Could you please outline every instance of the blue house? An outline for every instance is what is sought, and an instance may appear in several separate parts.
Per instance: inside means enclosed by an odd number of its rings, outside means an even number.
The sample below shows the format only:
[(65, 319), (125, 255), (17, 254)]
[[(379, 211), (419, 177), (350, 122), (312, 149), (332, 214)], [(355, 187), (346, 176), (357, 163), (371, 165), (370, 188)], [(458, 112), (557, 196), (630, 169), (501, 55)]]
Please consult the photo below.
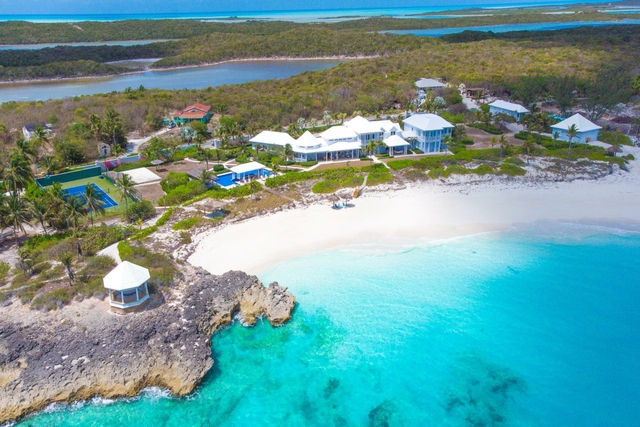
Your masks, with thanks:
[(419, 149), (426, 153), (440, 152), (442, 144), (446, 135), (451, 135), (454, 125), (437, 115), (428, 113), (419, 113), (406, 118), (403, 123), (404, 129), (401, 136), (405, 139), (411, 138), (415, 140), (414, 147)]
[(564, 141), (569, 141), (568, 130), (574, 124), (578, 134), (578, 135), (571, 140), (571, 142), (585, 143), (598, 140), (599, 132), (601, 127), (593, 123), (579, 114), (575, 114), (567, 119), (551, 126), (553, 133), (558, 132), (559, 136), (558, 139)]
[(523, 106), (518, 104), (500, 100), (498, 100), (489, 104), (489, 110), (491, 114), (495, 115), (500, 114), (504, 114), (512, 116), (516, 121), (520, 121), (523, 115), (529, 113), (529, 110)]

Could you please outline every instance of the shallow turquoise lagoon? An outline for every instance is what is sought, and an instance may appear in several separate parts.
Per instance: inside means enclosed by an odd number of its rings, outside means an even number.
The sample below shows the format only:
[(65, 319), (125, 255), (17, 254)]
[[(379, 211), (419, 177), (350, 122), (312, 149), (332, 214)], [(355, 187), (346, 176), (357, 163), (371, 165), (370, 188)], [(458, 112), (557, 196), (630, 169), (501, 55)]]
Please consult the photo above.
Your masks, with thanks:
[(346, 247), (281, 263), (262, 276), (263, 281), (277, 280), (295, 293), (300, 303), (290, 324), (276, 329), (263, 322), (251, 329), (236, 324), (213, 338), (215, 366), (195, 395), (185, 399), (172, 398), (158, 390), (148, 390), (141, 398), (114, 402), (101, 400), (68, 406), (58, 406), (18, 424), (22, 426), (438, 426), (638, 426), (640, 393), (640, 280), (640, 236), (633, 233), (609, 234), (607, 230), (565, 226), (547, 226), (518, 231), (464, 238), (417, 247)]

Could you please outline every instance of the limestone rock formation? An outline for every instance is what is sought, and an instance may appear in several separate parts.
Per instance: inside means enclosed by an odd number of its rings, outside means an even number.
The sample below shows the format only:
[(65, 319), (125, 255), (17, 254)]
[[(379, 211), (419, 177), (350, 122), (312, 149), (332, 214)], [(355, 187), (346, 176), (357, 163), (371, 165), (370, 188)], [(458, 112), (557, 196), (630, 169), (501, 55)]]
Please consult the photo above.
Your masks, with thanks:
[(253, 324), (257, 316), (264, 315), (274, 326), (288, 321), (295, 304), (295, 298), (275, 282), (265, 288), (257, 278), (238, 271), (232, 271), (220, 276), (213, 276), (203, 270), (188, 267), (182, 282), (175, 290), (154, 297), (165, 299), (164, 303), (139, 313), (124, 316), (112, 314), (103, 316), (100, 322), (80, 322), (68, 317), (57, 323), (44, 321), (21, 324), (0, 317), (0, 423), (18, 418), (43, 408), (54, 402), (67, 402), (99, 396), (110, 398), (137, 395), (143, 388), (154, 386), (166, 388), (176, 395), (190, 394), (213, 365), (210, 336), (220, 328), (230, 323), (238, 313), (246, 323)]

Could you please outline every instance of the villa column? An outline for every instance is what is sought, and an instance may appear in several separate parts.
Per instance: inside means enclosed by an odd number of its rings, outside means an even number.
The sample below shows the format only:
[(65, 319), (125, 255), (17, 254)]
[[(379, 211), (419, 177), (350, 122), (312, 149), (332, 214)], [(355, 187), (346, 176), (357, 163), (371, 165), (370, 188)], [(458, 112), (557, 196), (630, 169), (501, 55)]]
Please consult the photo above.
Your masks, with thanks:
[(121, 300), (123, 305), (125, 304), (124, 299), (124, 293), (123, 291), (119, 291), (121, 292)]
[(139, 297), (138, 289), (140, 288), (136, 287), (136, 301), (139, 301), (140, 298)]

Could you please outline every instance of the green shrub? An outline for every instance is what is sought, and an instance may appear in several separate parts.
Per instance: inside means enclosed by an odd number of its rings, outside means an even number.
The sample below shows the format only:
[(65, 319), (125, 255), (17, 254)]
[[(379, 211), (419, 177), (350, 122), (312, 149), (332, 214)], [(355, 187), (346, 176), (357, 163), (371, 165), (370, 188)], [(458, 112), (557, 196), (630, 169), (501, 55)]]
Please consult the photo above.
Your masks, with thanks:
[(188, 174), (183, 172), (170, 172), (166, 178), (160, 181), (160, 184), (163, 190), (167, 193), (176, 188), (180, 186), (186, 185), (190, 180)]
[(140, 240), (145, 238), (152, 234), (158, 230), (158, 226), (154, 224), (154, 226), (147, 227), (140, 230), (132, 235), (131, 238), (133, 240)]
[(142, 160), (144, 161), (140, 161), (131, 163), (126, 163), (121, 165), (114, 169), (114, 171), (119, 172), (123, 172), (144, 167), (149, 167), (153, 166), (151, 162), (151, 160)]
[(4, 285), (8, 276), (8, 274), (11, 268), (9, 264), (3, 261), (0, 261), (0, 286)]
[(515, 157), (509, 157), (504, 160), (505, 163), (513, 164), (519, 166), (523, 166), (525, 163), (522, 159)]
[[(374, 186), (385, 183), (393, 181), (393, 176), (389, 170), (382, 164), (373, 164), (375, 165), (363, 167), (361, 170), (368, 173), (367, 186)], [(363, 181), (360, 179), (360, 183)]]
[(225, 170), (225, 166), (221, 164), (217, 164), (213, 166), (214, 173), (215, 172), (220, 172)]
[(149, 269), (151, 278), (148, 283), (153, 286), (157, 286), (161, 287), (170, 286), (174, 283), (174, 275), (178, 272), (174, 264), (170, 258), (163, 254), (151, 252), (149, 249), (142, 245), (131, 245), (124, 241), (119, 244), (119, 250), (121, 259), (140, 265)]
[(526, 174), (526, 170), (516, 165), (508, 163), (504, 163), (500, 165), (500, 170), (499, 168), (498, 174), (510, 176), (522, 176)]
[(169, 208), (164, 212), (156, 222), (156, 225), (159, 227), (164, 225), (170, 218), (173, 212), (173, 208)]
[(29, 238), (23, 243), (22, 248), (29, 250), (33, 250), (38, 249), (42, 246), (52, 243), (60, 242), (70, 236), (70, 232), (65, 232), (63, 233), (59, 233), (47, 235), (40, 234)]
[(391, 160), (387, 162), (387, 165), (392, 169), (396, 171), (398, 171), (409, 167), (415, 164), (417, 162), (414, 160), (406, 159), (403, 159), (399, 160)]
[(316, 161), (306, 161), (304, 162), (300, 162), (299, 165), (305, 167), (310, 167), (315, 165), (319, 163)]
[(416, 148), (412, 148), (411, 151), (412, 151), (416, 154), (424, 154), (424, 152), (420, 149)]
[(471, 127), (479, 129), (484, 131), (490, 134), (497, 135), (504, 134), (501, 130), (494, 126), (490, 124), (480, 123), (482, 122), (479, 122), (475, 123), (471, 123), (466, 126)]
[(204, 184), (196, 179), (183, 185), (176, 187), (160, 199), (158, 203), (165, 206), (174, 205), (181, 203), (203, 193), (207, 190)]
[(465, 145), (474, 145), (474, 142), (473, 138), (469, 137), (465, 137), (460, 139), (460, 142)]
[(129, 207), (128, 211), (125, 215), (126, 220), (130, 223), (134, 223), (140, 220), (144, 221), (153, 217), (157, 214), (155, 208), (151, 202), (147, 200), (142, 200), (142, 201), (133, 203)]
[(324, 180), (316, 183), (312, 188), (313, 193), (322, 194), (332, 193), (336, 191), (341, 188), (340, 183), (335, 180)]
[(615, 132), (600, 131), (599, 133), (598, 140), (606, 143), (619, 146), (620, 145), (627, 145), (632, 146), (633, 144), (631, 138), (626, 135)]
[(470, 173), (470, 171), (466, 168), (462, 166), (458, 165), (452, 165), (447, 168), (445, 172), (445, 176), (449, 176), (452, 174), (457, 174), (464, 175)]
[(192, 242), (192, 239), (190, 233), (186, 231), (181, 231), (180, 234), (180, 242), (183, 244), (188, 244)]
[(625, 156), (622, 157), (624, 158), (631, 161), (631, 160), (635, 160), (635, 158), (632, 154), (628, 154)]
[(197, 224), (200, 220), (199, 218), (195, 217), (192, 217), (179, 221), (172, 226), (172, 229), (176, 231), (183, 230), (188, 230), (190, 229)]
[(439, 113), (438, 113), (442, 118), (455, 125), (456, 124), (463, 124), (465, 120), (463, 116), (459, 115), (452, 114), (447, 112), (441, 112)]
[(486, 164), (481, 164), (476, 168), (470, 171), (473, 173), (479, 175), (493, 174), (494, 172), (493, 168), (490, 166)]
[[(91, 227), (82, 233), (82, 243), (81, 243), (83, 251), (86, 255), (92, 255), (116, 242), (125, 238), (133, 233), (135, 229), (129, 226), (125, 227), (114, 225), (101, 225), (99, 226)], [(68, 239), (71, 244), (73, 239)]]

